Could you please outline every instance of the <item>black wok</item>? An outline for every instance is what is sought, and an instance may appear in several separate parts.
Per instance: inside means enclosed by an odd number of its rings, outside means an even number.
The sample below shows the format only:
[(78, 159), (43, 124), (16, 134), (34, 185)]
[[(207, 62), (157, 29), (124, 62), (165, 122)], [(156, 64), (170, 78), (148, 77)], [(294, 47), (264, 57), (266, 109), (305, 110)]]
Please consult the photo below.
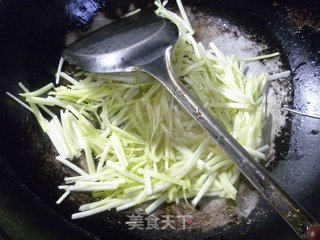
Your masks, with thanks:
[[(54, 161), (54, 153), (46, 136), (42, 133), (31, 115), (6, 96), (4, 92), (9, 91), (15, 94), (19, 91), (17, 85), (19, 81), (34, 89), (54, 80), (54, 75), (62, 48), (69, 42), (100, 24), (99, 18), (115, 19), (127, 11), (132, 2), (136, 7), (152, 7), (151, 1), (116, 1), (88, 0), (42, 1), (3, 0), (0, 4), (0, 168), (0, 223), (4, 238), (23, 239), (162, 239), (296, 239), (295, 234), (269, 205), (243, 179), (245, 190), (236, 202), (224, 201), (221, 208), (207, 218), (195, 215), (194, 225), (186, 230), (130, 231), (125, 223), (129, 212), (119, 213), (113, 211), (88, 218), (75, 221), (70, 221), (70, 214), (76, 211), (80, 203), (91, 197), (84, 195), (75, 195), (56, 207), (55, 202), (60, 194), (57, 187), (69, 173), (66, 169)], [(219, 19), (228, 23), (221, 31), (239, 39), (237, 31), (231, 32), (234, 26), (260, 44), (267, 46), (264, 50), (269, 52), (280, 51), (282, 68), (292, 70), (291, 81), (282, 82), (281, 88), (286, 89), (287, 104), (292, 108), (311, 113), (320, 113), (320, 5), (318, 1), (312, 1), (296, 3), (281, 1), (220, 1), (203, 0), (199, 1), (186, 1), (185, 5), (190, 6), (195, 15), (193, 19), (199, 38), (203, 38), (203, 24), (210, 22), (210, 16), (215, 20)], [(319, 222), (320, 218), (320, 120), (303, 116), (289, 114), (279, 134), (274, 138), (275, 148), (275, 158), (268, 167), (271, 173), (285, 189), (289, 191)], [(242, 215), (235, 211), (239, 204), (246, 205), (241, 199), (249, 200), (247, 194), (254, 194), (256, 201), (254, 206), (246, 216)], [(174, 208), (169, 206), (163, 212), (174, 212)], [(224, 224), (214, 224), (222, 221), (225, 217), (229, 220)], [(92, 17), (100, 13), (93, 22)], [(274, 122), (280, 116), (273, 116)]]

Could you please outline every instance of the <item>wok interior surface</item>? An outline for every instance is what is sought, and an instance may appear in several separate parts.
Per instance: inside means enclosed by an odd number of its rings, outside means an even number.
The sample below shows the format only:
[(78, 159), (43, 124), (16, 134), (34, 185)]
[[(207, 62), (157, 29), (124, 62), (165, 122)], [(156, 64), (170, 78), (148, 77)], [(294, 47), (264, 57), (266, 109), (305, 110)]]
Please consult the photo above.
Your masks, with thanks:
[[(11, 226), (14, 222), (21, 235), (35, 237), (45, 233), (45, 239), (155, 239), (296, 239), (295, 235), (271, 207), (243, 180), (240, 187), (240, 192), (236, 201), (204, 199), (199, 209), (195, 210), (185, 204), (178, 207), (171, 205), (163, 207), (154, 214), (162, 215), (188, 214), (194, 216), (193, 223), (184, 230), (165, 230), (153, 231), (129, 230), (125, 223), (133, 210), (122, 212), (112, 211), (85, 219), (70, 221), (71, 213), (76, 212), (80, 204), (91, 199), (86, 194), (75, 194), (56, 207), (55, 202), (60, 194), (57, 187), (70, 172), (55, 161), (55, 152), (46, 136), (40, 130), (32, 115), (5, 95), (3, 91), (19, 92), (17, 84), (21, 80), (29, 89), (34, 89), (54, 80), (54, 76), (61, 51), (65, 44), (127, 12), (132, 4), (136, 7), (148, 7), (147, 1), (80, 1), (43, 2), (3, 1), (0, 6), (0, 26), (2, 34), (0, 40), (0, 77), (1, 81), (0, 134), (1, 191), (0, 212), (7, 220), (0, 220), (0, 226)], [(287, 4), (260, 3), (255, 6), (250, 6), (241, 1), (205, 1), (185, 1), (198, 38), (205, 43), (212, 39), (226, 52), (258, 54), (279, 51), (282, 58), (256, 65), (252, 65), (249, 69), (260, 68), (292, 71), (291, 79), (284, 79), (270, 87), (269, 96), (274, 100), (268, 107), (272, 115), (267, 121), (266, 133), (273, 127), (272, 134), (266, 138), (266, 142), (274, 142), (274, 159), (269, 167), (272, 174), (300, 203), (319, 219), (320, 197), (319, 181), (320, 169), (319, 161), (320, 143), (320, 120), (297, 115), (291, 116), (282, 109), (284, 104), (311, 113), (320, 112), (320, 99), (318, 95), (320, 88), (320, 48), (316, 40), (320, 37), (317, 13), (312, 13), (315, 18), (302, 21), (297, 12), (301, 7)], [(14, 234), (8, 229), (8, 234)]]

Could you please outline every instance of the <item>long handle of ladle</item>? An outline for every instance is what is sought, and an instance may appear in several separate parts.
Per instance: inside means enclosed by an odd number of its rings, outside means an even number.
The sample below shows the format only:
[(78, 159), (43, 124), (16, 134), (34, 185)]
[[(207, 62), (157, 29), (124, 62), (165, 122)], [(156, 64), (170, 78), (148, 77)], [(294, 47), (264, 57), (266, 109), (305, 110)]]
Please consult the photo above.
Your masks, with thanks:
[(252, 184), (270, 203), (297, 234), (302, 239), (306, 239), (306, 231), (310, 226), (314, 227), (319, 225), (315, 219), (284, 190), (260, 164), (233, 138), (224, 128), (188, 91), (182, 84), (176, 76), (172, 68), (170, 59), (171, 49), (168, 48), (164, 56), (156, 60), (144, 67), (144, 70), (158, 79), (185, 109), (210, 135), (215, 141), (234, 162), (239, 168), (242, 173)]

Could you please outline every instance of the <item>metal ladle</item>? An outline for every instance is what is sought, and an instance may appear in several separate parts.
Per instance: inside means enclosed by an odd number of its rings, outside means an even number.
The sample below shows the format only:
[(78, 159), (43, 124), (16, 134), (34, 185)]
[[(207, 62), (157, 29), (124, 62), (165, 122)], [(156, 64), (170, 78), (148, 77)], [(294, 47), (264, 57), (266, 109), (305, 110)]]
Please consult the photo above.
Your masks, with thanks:
[(242, 173), (253, 185), (271, 204), (298, 235), (301, 239), (305, 239), (310, 232), (306, 234), (307, 229), (315, 229), (317, 223), (315, 219), (287, 193), (251, 155), (246, 151), (198, 101), (192, 96), (175, 75), (171, 65), (170, 57), (171, 51), (177, 40), (179, 34), (176, 25), (166, 19), (161, 18), (150, 12), (142, 12), (135, 15), (107, 25), (91, 33), (68, 46), (62, 53), (62, 57), (70, 63), (92, 72), (103, 73), (142, 71), (151, 75), (163, 84), (166, 88), (197, 122), (203, 127), (239, 168)]

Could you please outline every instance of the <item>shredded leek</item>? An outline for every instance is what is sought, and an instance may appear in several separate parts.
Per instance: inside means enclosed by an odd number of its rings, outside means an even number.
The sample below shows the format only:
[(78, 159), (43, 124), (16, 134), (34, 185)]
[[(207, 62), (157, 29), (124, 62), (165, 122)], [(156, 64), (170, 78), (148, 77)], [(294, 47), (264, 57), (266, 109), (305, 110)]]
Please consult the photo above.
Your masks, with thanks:
[[(192, 198), (191, 204), (197, 205), (204, 196), (212, 196), (235, 199), (237, 193), (236, 184), (240, 174), (233, 163), (198, 124), (175, 102), (173, 98), (160, 83), (142, 72), (111, 74), (99, 74), (86, 72), (80, 69), (72, 76), (62, 71), (63, 59), (61, 59), (57, 71), (57, 84), (61, 76), (69, 83), (52, 89), (53, 85), (49, 84), (38, 90), (30, 92), (21, 85), (25, 93), (21, 94), (29, 106), (9, 93), (8, 94), (29, 110), (35, 114), (44, 131), (48, 134), (58, 154), (56, 159), (79, 175), (65, 179), (65, 184), (58, 187), (66, 192), (57, 200), (58, 204), (72, 192), (79, 191), (90, 192), (101, 200), (79, 206), (79, 212), (72, 215), (72, 219), (84, 217), (114, 208), (121, 210), (133, 207), (144, 202), (153, 201), (145, 210), (148, 215), (166, 201), (179, 203), (180, 199)], [(208, 50), (193, 38), (194, 31), (188, 19), (181, 0), (176, 0), (182, 17), (166, 9), (159, 0), (154, 3), (158, 8), (155, 13), (173, 21), (179, 28), (179, 38), (172, 54), (172, 64), (176, 73), (189, 89), (222, 124), (257, 160), (265, 158), (264, 151), (268, 150), (268, 146), (262, 146), (262, 128), (264, 119), (265, 97), (264, 89), (267, 81), (288, 76), (288, 72), (275, 74), (270, 76), (266, 73), (246, 76), (243, 72), (245, 62), (277, 56), (278, 53), (243, 59), (225, 56), (212, 41)], [(71, 161), (85, 153), (87, 167), (82, 169)], [(57, 107), (61, 109), (60, 115), (54, 115), (48, 108)], [(38, 107), (47, 112), (52, 120), (45, 119)]]

